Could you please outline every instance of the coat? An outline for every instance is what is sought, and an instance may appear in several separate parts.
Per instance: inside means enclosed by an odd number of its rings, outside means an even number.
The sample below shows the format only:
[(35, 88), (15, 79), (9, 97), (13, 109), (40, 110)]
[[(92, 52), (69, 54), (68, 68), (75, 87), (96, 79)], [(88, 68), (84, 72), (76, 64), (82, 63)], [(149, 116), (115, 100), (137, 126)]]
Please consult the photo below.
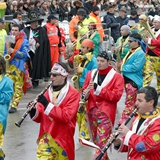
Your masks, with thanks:
[(120, 27), (116, 20), (116, 17), (115, 19), (114, 14), (108, 13), (107, 14), (104, 18), (105, 18), (106, 26), (107, 28), (111, 28), (111, 35), (113, 38), (115, 42), (116, 42), (116, 41), (120, 36), (120, 31), (119, 27)]
[[(131, 129), (126, 135), (126, 136), (121, 139), (123, 142), (120, 147), (119, 150), (119, 152), (128, 152), (127, 160), (159, 160), (160, 158), (160, 137), (159, 139), (160, 132), (159, 127), (160, 129), (160, 122), (159, 124), (160, 119), (160, 115), (154, 118), (147, 118), (142, 124), (139, 129), (137, 133), (136, 134), (136, 130), (139, 120), (138, 116), (134, 121), (133, 121)], [(157, 136), (158, 134), (158, 138)]]
[(4, 128), (4, 133), (6, 130), (7, 120), (8, 114), (8, 110), (10, 105), (10, 101), (12, 97), (13, 93), (13, 81), (9, 78), (3, 75), (0, 76), (2, 76), (2, 80), (0, 82), (0, 111), (1, 109), (0, 116), (0, 124), (1, 122)]
[(35, 122), (40, 123), (40, 127), (38, 139), (39, 140), (45, 132), (49, 133), (52, 137), (66, 152), (69, 160), (74, 160), (75, 158), (74, 134), (76, 125), (76, 115), (78, 110), (79, 104), (79, 92), (68, 84), (64, 87), (63, 87), (57, 99), (59, 105), (55, 106), (51, 103), (51, 102), (53, 95), (52, 89), (51, 88), (47, 90), (47, 91), (44, 95), (49, 102), (50, 102), (45, 111), (44, 110), (44, 106), (40, 103), (37, 104), (36, 109), (36, 113), (34, 117), (32, 118)]
[[(50, 51), (50, 47), (48, 37), (46, 33), (46, 32), (45, 28), (41, 27), (36, 28), (35, 31), (35, 32), (39, 33), (36, 36), (36, 43), (37, 41), (40, 45), (35, 51), (35, 52), (32, 64), (33, 66), (33, 67), (30, 73), (30, 77), (33, 79), (40, 79), (44, 78), (49, 77), (49, 73), (51, 69), (51, 64)], [(27, 38), (28, 39), (29, 39), (30, 31), (30, 26), (26, 27), (24, 30), (25, 34), (26, 32)]]
[[(130, 50), (123, 59), (123, 61), (121, 67), (121, 71), (122, 75), (130, 79), (135, 83), (136, 83), (136, 84), (139, 90), (142, 86), (143, 80), (143, 75), (142, 77), (144, 65), (146, 60), (145, 55), (145, 54), (141, 48), (140, 46), (139, 48), (138, 48), (128, 57)], [(126, 61), (127, 56), (128, 58)]]
[[(123, 77), (112, 68), (107, 75), (103, 81), (103, 82), (100, 87), (99, 84), (96, 90), (90, 88), (88, 100), (87, 111), (88, 112), (94, 107), (96, 106), (101, 109), (101, 111), (105, 113), (110, 119), (112, 123), (113, 127), (114, 125), (115, 120), (117, 105), (117, 103), (120, 99), (122, 95), (124, 86), (124, 82)], [(95, 70), (88, 72), (83, 88), (82, 89), (82, 90), (86, 89), (88, 86), (95, 72)], [(98, 74), (97, 73), (93, 82), (97, 84), (97, 78)]]

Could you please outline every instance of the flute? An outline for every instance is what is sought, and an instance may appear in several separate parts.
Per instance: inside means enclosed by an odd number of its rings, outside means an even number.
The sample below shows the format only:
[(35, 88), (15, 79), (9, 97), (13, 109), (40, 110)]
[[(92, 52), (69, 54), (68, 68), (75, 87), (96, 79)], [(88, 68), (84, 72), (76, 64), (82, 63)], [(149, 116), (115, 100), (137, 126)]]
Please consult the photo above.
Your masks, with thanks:
[[(102, 149), (101, 153), (97, 156), (95, 160), (101, 160), (101, 158), (102, 158), (104, 154), (115, 140), (118, 136), (119, 134), (120, 133), (116, 132), (114, 138), (110, 141), (108, 142), (106, 146)], [(125, 121), (124, 125), (127, 125), (132, 118), (136, 113), (138, 109), (137, 107), (130, 115), (126, 121)]]
[[(33, 108), (34, 108), (37, 103), (37, 100), (32, 107), (28, 107), (27, 109), (22, 116), (18, 122), (15, 122), (15, 125), (18, 127), (20, 127), (22, 123), (32, 109)], [(39, 94), (44, 94), (50, 86), (51, 86), (52, 82), (51, 83)], [(31, 102), (32, 102), (32, 101), (31, 100)], [(27, 106), (28, 106), (28, 105), (27, 104)]]
[[(88, 85), (87, 89), (87, 93), (83, 96), (82, 94), (80, 102), (80, 106), (78, 110), (78, 113), (82, 113), (83, 111), (83, 106), (85, 102), (87, 97), (90, 90), (90, 88)], [(91, 81), (94, 81), (95, 78), (98, 71), (99, 70), (96, 70), (93, 76)]]

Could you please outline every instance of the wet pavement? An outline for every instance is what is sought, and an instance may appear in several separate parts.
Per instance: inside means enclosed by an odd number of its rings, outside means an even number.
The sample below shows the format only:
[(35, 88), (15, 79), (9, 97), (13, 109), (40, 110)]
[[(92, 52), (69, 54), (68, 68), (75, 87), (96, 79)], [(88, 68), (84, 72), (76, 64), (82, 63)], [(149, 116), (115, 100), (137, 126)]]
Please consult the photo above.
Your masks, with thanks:
[[(25, 111), (26, 111), (26, 107), (28, 103), (29, 102), (35, 98), (37, 94), (38, 94), (46, 87), (48, 83), (46, 82), (41, 81), (40, 86), (36, 89), (32, 89), (28, 91), (26, 95), (24, 95), (19, 105), (18, 110), (15, 114), (9, 114), (8, 119), (7, 129), (6, 131), (4, 144), (4, 148), (3, 148), (6, 155), (6, 156), (5, 160), (36, 160), (36, 146), (37, 148), (36, 141), (38, 135), (39, 125), (39, 124), (36, 123), (32, 121), (29, 117), (29, 116), (25, 119), (20, 128), (15, 125), (15, 122), (17, 122)], [(92, 160), (94, 149), (92, 148), (86, 147), (79, 144), (78, 139), (78, 131), (76, 126), (75, 141), (76, 149), (75, 154), (76, 152), (76, 156), (75, 160)], [(126, 154), (124, 153), (118, 153), (112, 148), (113, 149), (108, 149), (108, 153), (110, 160), (125, 160), (126, 158)], [(125, 92), (118, 104), (118, 108), (116, 117), (116, 121), (115, 126), (120, 117), (120, 115), (124, 107)], [(155, 76), (152, 82), (152, 87), (156, 87), (156, 83)]]

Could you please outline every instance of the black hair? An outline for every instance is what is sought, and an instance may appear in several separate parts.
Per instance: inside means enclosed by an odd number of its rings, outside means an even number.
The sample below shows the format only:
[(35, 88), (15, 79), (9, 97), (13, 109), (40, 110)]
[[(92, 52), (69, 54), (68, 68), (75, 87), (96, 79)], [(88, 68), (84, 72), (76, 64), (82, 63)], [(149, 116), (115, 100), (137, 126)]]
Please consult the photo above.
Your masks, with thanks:
[(137, 11), (135, 10), (131, 10), (130, 14), (133, 15), (137, 15)]
[(13, 24), (12, 28), (13, 27), (18, 27), (20, 32), (21, 28), (20, 25), (16, 24)]
[(63, 67), (66, 71), (68, 74), (69, 72), (69, 70), (66, 64), (62, 62), (55, 62), (57, 63)]
[(20, 12), (15, 12), (13, 15), (13, 19), (16, 19), (18, 15), (22, 15), (22, 13)]
[(5, 74), (6, 72), (6, 62), (4, 58), (5, 57), (0, 56), (0, 74)]
[(157, 105), (158, 101), (158, 94), (155, 88), (150, 86), (145, 86), (147, 87), (144, 87), (138, 90), (137, 93), (137, 94), (144, 93), (145, 94), (145, 98), (146, 102), (148, 102), (152, 100), (154, 100), (154, 105), (153, 103), (154, 109)]
[[(141, 35), (137, 33), (133, 33), (132, 35), (131, 33), (129, 37), (132, 37), (139, 40), (139, 41), (143, 40), (142, 39)], [(140, 42), (138, 42), (139, 46), (140, 44)]]

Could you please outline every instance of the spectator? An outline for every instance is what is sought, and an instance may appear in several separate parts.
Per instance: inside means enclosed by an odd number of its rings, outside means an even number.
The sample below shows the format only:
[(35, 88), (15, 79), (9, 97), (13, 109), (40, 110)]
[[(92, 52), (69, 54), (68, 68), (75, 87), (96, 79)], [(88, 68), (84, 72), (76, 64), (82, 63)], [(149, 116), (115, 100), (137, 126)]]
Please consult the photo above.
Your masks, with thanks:
[(39, 0), (36, 0), (35, 2), (35, 6), (34, 10), (38, 13), (39, 16), (40, 14), (39, 9), (40, 11), (40, 5), (41, 5)]
[(128, 24), (131, 19), (131, 21), (135, 21), (135, 23), (138, 23), (139, 21), (139, 17), (136, 10), (131, 10), (130, 14), (132, 15), (124, 21), (123, 25), (130, 25)]
[(23, 9), (26, 13), (27, 15), (29, 11), (29, 7), (27, 2), (24, 2), (23, 7)]
[(121, 9), (119, 11), (119, 16), (117, 17), (116, 18), (117, 23), (120, 23), (120, 27), (121, 27), (126, 19), (127, 19), (126, 12), (127, 9), (123, 7), (121, 7)]
[(120, 28), (120, 23), (117, 23), (116, 18), (114, 16), (114, 10), (115, 6), (114, 5), (110, 5), (108, 8), (108, 10), (107, 14), (104, 18), (105, 22), (106, 22), (106, 26), (107, 28), (111, 28), (111, 35), (116, 43), (117, 40), (120, 36), (120, 30), (119, 26)]
[(56, 0), (52, 0), (51, 4), (49, 8), (50, 13), (53, 14), (59, 14), (59, 6), (57, 4)]
[(7, 6), (5, 15), (13, 15), (14, 12), (13, 5), (11, 4)]
[(23, 29), (24, 28), (24, 24), (22, 20), (22, 13), (20, 12), (15, 12), (13, 15), (13, 19), (15, 19), (19, 20), (20, 24), (20, 28)]
[(60, 10), (59, 15), (59, 19), (60, 21), (67, 20), (68, 20), (68, 10), (66, 6), (66, 2), (65, 1), (61, 1), (59, 4), (59, 12)]
[(45, 2), (42, 2), (40, 10), (39, 9), (40, 15), (45, 16), (49, 15), (50, 12), (47, 6), (47, 2), (43, 1)]
[(73, 7), (71, 11), (70, 11), (68, 15), (69, 21), (75, 16), (76, 16), (78, 9), (83, 7), (83, 5), (81, 1), (77, 0), (76, 0), (73, 2), (74, 8)]
[(93, 0), (88, 0), (84, 3), (84, 7), (88, 9), (89, 13), (92, 11), (93, 5)]
[(23, 3), (18, 3), (17, 8), (19, 13), (20, 11), (23, 15), (24, 14), (26, 13), (23, 8)]
[(35, 9), (35, 3), (31, 1), (30, 3), (29, 1), (29, 12), (36, 10)]

